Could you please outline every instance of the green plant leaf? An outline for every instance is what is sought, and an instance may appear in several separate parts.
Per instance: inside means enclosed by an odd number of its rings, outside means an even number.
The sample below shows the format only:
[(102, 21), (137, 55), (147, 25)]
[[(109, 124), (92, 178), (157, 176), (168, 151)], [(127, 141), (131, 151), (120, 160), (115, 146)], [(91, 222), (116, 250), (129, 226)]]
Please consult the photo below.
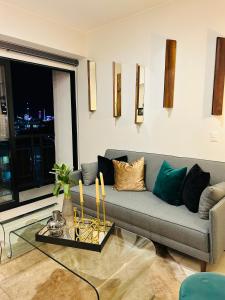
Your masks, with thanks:
[(61, 187), (61, 185), (57, 184), (55, 184), (53, 190), (53, 195), (57, 197), (58, 197)]
[(53, 169), (59, 169), (59, 166), (56, 162), (53, 167)]
[[(65, 163), (59, 164), (55, 163), (52, 169), (53, 171), (54, 172), (49, 172), (56, 176), (56, 182), (53, 190), (53, 194), (57, 196), (59, 195), (60, 189), (64, 188), (65, 185), (70, 186), (70, 185), (72, 181), (70, 178), (70, 175), (72, 171), (69, 166), (68, 167)], [(70, 192), (70, 189), (66, 187), (64, 191), (68, 196)]]

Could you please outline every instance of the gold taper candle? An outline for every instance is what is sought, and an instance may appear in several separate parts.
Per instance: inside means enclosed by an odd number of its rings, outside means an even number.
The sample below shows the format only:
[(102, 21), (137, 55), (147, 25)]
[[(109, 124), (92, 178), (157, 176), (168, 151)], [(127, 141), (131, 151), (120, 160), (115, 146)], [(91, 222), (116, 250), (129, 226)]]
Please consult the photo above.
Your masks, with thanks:
[(81, 180), (79, 180), (79, 184), (80, 198), (81, 212), (81, 219), (83, 223), (84, 220), (84, 210), (83, 205), (84, 201), (83, 196), (83, 185)]
[(84, 202), (83, 201), (83, 187), (82, 182), (83, 181), (79, 180), (79, 184), (80, 198), (80, 203)]
[(95, 181), (96, 187), (96, 200), (97, 214), (97, 219), (99, 223), (99, 206), (100, 202), (99, 189), (99, 180), (97, 177)]
[(105, 193), (104, 180), (102, 172), (100, 172), (100, 180), (101, 184), (102, 198), (102, 204), (103, 212), (103, 216), (104, 230), (105, 230), (106, 223), (106, 219), (105, 204), (105, 198), (106, 194)]
[(104, 180), (102, 172), (100, 172), (100, 176), (101, 188), (102, 195), (104, 198), (105, 194), (105, 191)]
[(96, 203), (99, 203), (100, 202), (99, 187), (99, 180), (97, 177), (95, 181), (96, 185)]

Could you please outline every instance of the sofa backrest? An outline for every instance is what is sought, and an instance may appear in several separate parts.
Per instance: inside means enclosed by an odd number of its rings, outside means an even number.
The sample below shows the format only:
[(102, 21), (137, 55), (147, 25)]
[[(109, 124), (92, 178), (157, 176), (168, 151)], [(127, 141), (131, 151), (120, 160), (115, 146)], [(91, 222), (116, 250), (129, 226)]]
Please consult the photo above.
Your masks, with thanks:
[(148, 190), (152, 190), (159, 170), (164, 160), (168, 161), (174, 168), (187, 167), (189, 171), (189, 169), (196, 163), (206, 172), (210, 172), (211, 178), (210, 183), (213, 184), (225, 181), (225, 162), (212, 161), (208, 160), (198, 159), (193, 158), (179, 157), (168, 155), (150, 153), (130, 151), (126, 150), (107, 149), (105, 153), (105, 157), (112, 159), (120, 156), (127, 155), (129, 162), (141, 158), (139, 157), (144, 157), (146, 166), (145, 173), (145, 180), (146, 186)]

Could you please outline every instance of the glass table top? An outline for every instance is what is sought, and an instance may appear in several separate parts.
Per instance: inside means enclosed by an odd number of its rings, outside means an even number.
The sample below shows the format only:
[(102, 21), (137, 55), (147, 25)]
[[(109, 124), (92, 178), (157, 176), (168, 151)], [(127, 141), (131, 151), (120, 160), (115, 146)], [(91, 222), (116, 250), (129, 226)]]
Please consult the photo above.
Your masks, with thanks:
[[(151, 286), (151, 266), (156, 256), (154, 244), (150, 240), (130, 232), (119, 227), (115, 227), (113, 234), (109, 237), (101, 252), (99, 252), (39, 242), (35, 240), (35, 234), (45, 226), (49, 218), (44, 219), (11, 232), (17, 239), (17, 243), (21, 239), (33, 247), (37, 249), (83, 280), (95, 290), (96, 299), (109, 300), (137, 300), (135, 299), (149, 300), (153, 299), (154, 295)], [(14, 251), (14, 244), (12, 244), (12, 251)], [(90, 300), (94, 299), (93, 296)]]

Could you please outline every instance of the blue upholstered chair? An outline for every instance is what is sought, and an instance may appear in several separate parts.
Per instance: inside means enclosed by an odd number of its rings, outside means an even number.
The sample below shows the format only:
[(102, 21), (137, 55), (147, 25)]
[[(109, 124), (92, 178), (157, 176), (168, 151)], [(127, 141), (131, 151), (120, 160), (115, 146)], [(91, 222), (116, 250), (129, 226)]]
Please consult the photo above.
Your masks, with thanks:
[(190, 276), (184, 280), (181, 286), (179, 296), (179, 300), (225, 300), (225, 276), (221, 275), (221, 274), (205, 272), (206, 273), (198, 273)]

